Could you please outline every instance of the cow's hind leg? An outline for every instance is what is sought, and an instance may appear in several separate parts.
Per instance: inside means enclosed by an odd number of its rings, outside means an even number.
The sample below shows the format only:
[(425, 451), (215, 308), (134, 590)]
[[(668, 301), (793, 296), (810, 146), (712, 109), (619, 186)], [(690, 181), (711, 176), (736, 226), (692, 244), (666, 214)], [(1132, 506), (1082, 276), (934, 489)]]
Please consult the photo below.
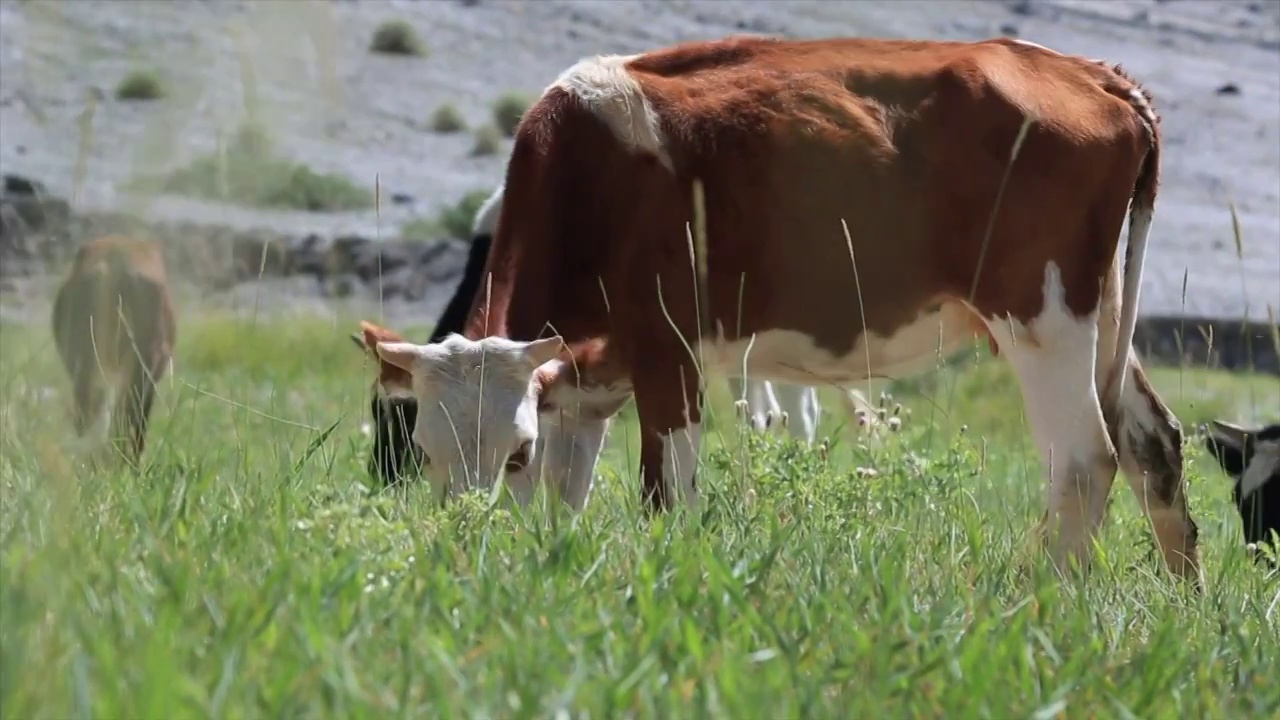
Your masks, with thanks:
[(755, 431), (762, 432), (772, 428), (771, 423), (780, 419), (781, 407), (770, 383), (755, 379), (745, 379), (730, 375), (726, 379), (741, 420), (745, 422)]
[(1169, 569), (1177, 576), (1200, 583), (1200, 571), (1198, 555), (1198, 527), (1190, 515), (1187, 502), (1182, 445), (1182, 431), (1178, 420), (1153, 389), (1132, 352), (1127, 361), (1126, 379), (1120, 400), (1119, 421), (1116, 434), (1121, 466), (1141, 508), (1151, 522), (1154, 535)]
[(820, 411), (816, 390), (812, 387), (788, 383), (774, 383), (773, 388), (778, 405), (787, 418), (787, 428), (794, 439), (810, 444), (815, 440)]
[[(1112, 441), (1118, 452), (1120, 465), (1142, 510), (1150, 521), (1155, 538), (1169, 569), (1177, 576), (1200, 582), (1198, 556), (1198, 529), (1190, 515), (1186, 499), (1181, 427), (1176, 417), (1161, 400), (1146, 378), (1136, 354), (1131, 350), (1127, 359), (1122, 394), (1116, 408), (1103, 406)], [(1118, 344), (1122, 273), (1117, 254), (1104, 287), (1099, 322), (1098, 366), (1094, 374), (1101, 397), (1110, 398), (1113, 394), (1107, 386)]]
[(860, 381), (854, 386), (841, 391), (841, 400), (846, 415), (847, 429), (856, 436), (863, 434), (877, 438), (884, 426), (879, 415), (880, 408), (872, 402), (882, 394), (888, 383), (878, 377), (868, 381)]
[(143, 364), (139, 363), (133, 367), (123, 397), (119, 400), (115, 418), (116, 426), (112, 433), (117, 446), (131, 466), (137, 464), (145, 448), (148, 427), (156, 392), (155, 379)]
[(77, 436), (84, 438), (93, 434), (102, 423), (103, 408), (106, 398), (100, 384), (96, 368), (80, 366), (72, 369), (73, 393), (73, 423)]
[(1002, 354), (1006, 356), (1019, 380), (1035, 444), (1049, 472), (1048, 510), (1044, 527), (1051, 539), (1051, 554), (1059, 569), (1074, 560), (1085, 570), (1089, 566), (1091, 543), (1101, 526), (1106, 510), (1107, 499), (1117, 468), (1114, 452), (1106, 430), (1094, 376), (1098, 333), (1096, 315), (1083, 318), (1075, 316), (1064, 304), (1061, 279), (1052, 265), (1046, 274), (1045, 297), (1042, 313), (1026, 326), (1010, 318), (989, 320), (988, 326)]

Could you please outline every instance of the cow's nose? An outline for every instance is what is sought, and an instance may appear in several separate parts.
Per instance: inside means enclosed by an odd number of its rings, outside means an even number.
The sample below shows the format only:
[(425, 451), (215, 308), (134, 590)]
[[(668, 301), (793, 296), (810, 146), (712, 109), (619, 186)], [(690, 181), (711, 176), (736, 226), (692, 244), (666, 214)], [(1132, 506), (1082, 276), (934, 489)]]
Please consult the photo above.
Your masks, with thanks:
[(505, 469), (507, 473), (516, 473), (521, 471), (528, 466), (532, 452), (532, 441), (525, 439), (519, 446), (507, 459), (505, 465)]

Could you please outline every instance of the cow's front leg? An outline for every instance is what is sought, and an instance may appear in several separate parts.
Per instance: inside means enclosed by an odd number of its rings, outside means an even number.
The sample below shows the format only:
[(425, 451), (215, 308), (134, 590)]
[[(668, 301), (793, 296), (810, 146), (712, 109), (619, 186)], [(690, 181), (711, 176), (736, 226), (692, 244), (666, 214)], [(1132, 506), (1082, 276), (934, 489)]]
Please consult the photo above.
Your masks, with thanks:
[(546, 439), (543, 478), (548, 482), (548, 492), (556, 495), (575, 512), (585, 509), (593, 484), (594, 472), (609, 428), (609, 419), (591, 411), (572, 416), (561, 413), (556, 413), (542, 422)]
[(699, 500), (695, 477), (700, 443), (700, 425), (703, 399), (696, 367), (689, 359), (682, 359), (675, 353), (660, 355), (649, 352), (644, 365), (633, 371), (634, 394), (641, 432), (641, 464), (642, 500), (650, 511), (670, 509), (678, 497), (689, 508), (696, 508)]

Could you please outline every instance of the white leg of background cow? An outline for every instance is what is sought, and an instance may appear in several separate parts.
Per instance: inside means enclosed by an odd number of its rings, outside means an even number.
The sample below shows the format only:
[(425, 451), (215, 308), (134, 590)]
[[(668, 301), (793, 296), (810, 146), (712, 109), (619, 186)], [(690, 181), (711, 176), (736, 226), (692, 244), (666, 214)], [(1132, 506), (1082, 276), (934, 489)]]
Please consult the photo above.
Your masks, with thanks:
[(778, 421), (781, 409), (771, 385), (767, 381), (755, 380), (747, 380), (734, 376), (728, 376), (726, 380), (735, 403), (746, 402), (747, 419), (752, 428), (759, 432), (767, 429), (769, 422), (769, 413), (772, 413), (773, 419)]
[(775, 383), (773, 389), (779, 410), (787, 416), (787, 427), (792, 437), (803, 442), (811, 444), (815, 440), (820, 411), (816, 388), (788, 383)]
[(1072, 557), (1087, 567), (1091, 541), (1100, 527), (1105, 513), (1107, 498), (1117, 470), (1095, 382), (1095, 367), (1098, 336), (1097, 316), (1077, 318), (1067, 309), (1059, 269), (1051, 263), (1045, 271), (1044, 306), (1040, 315), (1025, 326), (1011, 319), (989, 318), (988, 327), (1019, 380), (1032, 433), (1043, 462), (1049, 469), (1048, 525), (1054, 562), (1062, 569)]
[(855, 434), (875, 435), (885, 426), (878, 414), (878, 398), (887, 386), (887, 382), (881, 379), (871, 379), (869, 394), (863, 394), (868, 385), (866, 381), (859, 382), (857, 386), (842, 392), (842, 400), (847, 418), (847, 426), (849, 431)]
[[(746, 399), (751, 426), (757, 431), (768, 430), (783, 422), (782, 415), (786, 415), (785, 424), (792, 437), (811, 444), (815, 439), (821, 410), (815, 388), (787, 383), (773, 383), (762, 380), (749, 380), (745, 382), (740, 378), (731, 376), (727, 378), (735, 402)], [(745, 387), (746, 397), (742, 396)]]

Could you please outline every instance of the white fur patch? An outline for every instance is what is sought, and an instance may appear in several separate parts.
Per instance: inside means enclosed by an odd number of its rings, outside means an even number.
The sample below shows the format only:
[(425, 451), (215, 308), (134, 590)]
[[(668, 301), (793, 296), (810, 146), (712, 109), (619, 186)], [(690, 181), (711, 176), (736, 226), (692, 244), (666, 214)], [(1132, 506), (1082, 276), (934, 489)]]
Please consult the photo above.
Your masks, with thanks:
[(1055, 50), (1034, 42), (1019, 38), (1009, 38), (1011, 41), (1021, 45), (1034, 48), (1051, 53), (1055, 55), (1061, 55), (1061, 53)]
[(1108, 438), (1095, 382), (1095, 368), (1098, 333), (1097, 311), (1084, 318), (1075, 316), (1067, 307), (1059, 268), (1051, 262), (1045, 268), (1043, 312), (1027, 325), (1008, 318), (990, 317), (987, 326), (1019, 379), (1032, 435), (1050, 475), (1049, 511), (1061, 520), (1061, 534), (1055, 547), (1054, 559), (1061, 564), (1068, 555), (1082, 555), (1088, 552), (1088, 542), (1101, 524), (1115, 468), (1107, 466)]
[(999, 346), (1021, 380), (1030, 422), (1043, 456), (1053, 455), (1054, 478), (1071, 462), (1088, 462), (1098, 453), (1098, 440), (1105, 438), (1094, 376), (1097, 325), (1096, 314), (1077, 319), (1067, 308), (1060, 272), (1055, 263), (1049, 263), (1045, 270), (1044, 305), (1042, 313), (1027, 325), (1007, 319), (990, 318), (989, 327)]
[(666, 141), (659, 118), (638, 82), (624, 66), (637, 55), (602, 55), (580, 60), (561, 74), (548, 88), (561, 88), (578, 97), (590, 111), (602, 120), (622, 143), (631, 149), (648, 153), (655, 157), (670, 171), (674, 167), (666, 147)]
[(949, 356), (975, 339), (966, 308), (956, 305), (945, 305), (940, 311), (924, 314), (886, 339), (868, 331), (863, 334), (848, 354), (836, 355), (820, 348), (806, 334), (788, 330), (773, 330), (757, 334), (755, 340), (703, 341), (701, 353), (709, 364), (714, 364), (729, 376), (741, 376), (745, 369), (748, 378), (807, 386), (831, 384), (848, 387), (872, 377), (909, 377), (936, 367), (940, 357)]
[(472, 236), (491, 235), (495, 233), (498, 220), (501, 210), (504, 191), (504, 185), (500, 184), (484, 203), (478, 209), (473, 223)]

